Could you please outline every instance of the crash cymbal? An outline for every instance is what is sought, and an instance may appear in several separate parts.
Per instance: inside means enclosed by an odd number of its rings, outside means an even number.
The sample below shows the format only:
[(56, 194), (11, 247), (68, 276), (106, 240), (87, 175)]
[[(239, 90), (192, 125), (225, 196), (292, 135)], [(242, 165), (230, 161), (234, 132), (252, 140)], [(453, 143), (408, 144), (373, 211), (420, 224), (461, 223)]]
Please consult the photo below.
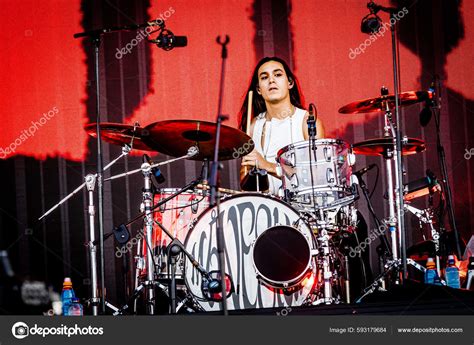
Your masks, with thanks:
[[(348, 104), (340, 108), (338, 112), (344, 114), (371, 113), (372, 112), (384, 112), (386, 107), (384, 106), (387, 101), (390, 109), (395, 108), (395, 95), (387, 95), (383, 96), (356, 101)], [(407, 91), (399, 94), (400, 106), (406, 106), (432, 99), (433, 95), (432, 91)]]
[[(356, 154), (375, 156), (381, 155), (384, 156), (388, 149), (393, 148), (393, 137), (384, 137), (382, 138), (376, 138), (363, 141), (352, 145), (353, 151)], [(426, 148), (423, 140), (418, 139), (414, 138), (407, 138), (402, 140), (402, 155), (410, 155), (418, 153), (424, 151)]]
[[(213, 159), (215, 140), (216, 123), (208, 122), (197, 120), (167, 120), (153, 123), (145, 127), (145, 131), (144, 142), (150, 147), (164, 154), (176, 157), (186, 155), (190, 146), (198, 146), (199, 150), (199, 154), (189, 159), (196, 160)], [(254, 147), (253, 142), (250, 137), (243, 132), (237, 129), (222, 124), (219, 149), (219, 160), (228, 160), (238, 158), (251, 152)]]
[[(142, 141), (144, 128), (140, 127), (136, 127), (134, 135), (134, 126), (118, 123), (100, 123), (101, 132), (101, 136), (103, 140), (109, 143), (116, 145), (122, 146), (126, 144), (130, 145), (132, 137), (134, 137), (133, 142), (133, 149), (150, 151), (154, 151)], [(84, 128), (89, 135), (95, 138), (97, 137), (96, 132), (96, 123), (91, 123), (84, 126)]]

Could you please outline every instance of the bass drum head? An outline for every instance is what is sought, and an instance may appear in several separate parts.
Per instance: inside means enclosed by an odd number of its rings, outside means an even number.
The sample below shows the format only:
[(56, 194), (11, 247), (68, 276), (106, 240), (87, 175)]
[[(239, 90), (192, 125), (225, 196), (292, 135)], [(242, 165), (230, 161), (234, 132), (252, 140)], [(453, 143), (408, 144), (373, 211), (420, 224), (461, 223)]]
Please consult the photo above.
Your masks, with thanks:
[(261, 280), (265, 283), (272, 287), (279, 288), (288, 288), (295, 287), (304, 277), (311, 265), (311, 249), (310, 244), (304, 234), (292, 227), (288, 226), (277, 225), (263, 232), (258, 238), (253, 246), (253, 256), (254, 266)]
[[(278, 225), (291, 226), (298, 221), (297, 229), (308, 239), (308, 243), (314, 244), (313, 237), (310, 229), (295, 210), (283, 202), (273, 197), (255, 193), (246, 193), (233, 196), (220, 202), (221, 222), (223, 229), (225, 245), (226, 274), (231, 278), (234, 290), (227, 299), (227, 305), (229, 310), (299, 306), (310, 300), (315, 279), (304, 279), (300, 284), (299, 288), (286, 291), (271, 288), (259, 281), (254, 265), (252, 255), (252, 247), (258, 237), (268, 229)], [(201, 214), (197, 221), (192, 227), (185, 241), (185, 247), (203, 267), (207, 271), (218, 271), (218, 258), (216, 234), (216, 225), (217, 213), (216, 208), (211, 208)], [(185, 284), (198, 303), (206, 311), (214, 311), (221, 310), (221, 303), (206, 300), (202, 291), (202, 278), (199, 272), (186, 259), (185, 266)], [(310, 268), (312, 278), (316, 277), (316, 266), (314, 259)]]

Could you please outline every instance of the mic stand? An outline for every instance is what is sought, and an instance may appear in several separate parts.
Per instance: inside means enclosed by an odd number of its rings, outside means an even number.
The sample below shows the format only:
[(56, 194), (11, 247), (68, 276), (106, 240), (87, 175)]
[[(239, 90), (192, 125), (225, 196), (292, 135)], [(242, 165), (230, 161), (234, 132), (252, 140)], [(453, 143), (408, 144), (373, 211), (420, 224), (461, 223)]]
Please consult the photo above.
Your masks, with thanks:
[(395, 171), (396, 183), (395, 183), (397, 202), (397, 218), (399, 234), (399, 238), (401, 243), (400, 247), (401, 257), (403, 268), (402, 283), (407, 277), (406, 236), (405, 220), (404, 217), (404, 200), (402, 188), (403, 188), (402, 152), (401, 124), (400, 117), (399, 83), (398, 66), (399, 64), (396, 37), (396, 22), (393, 11), (390, 11), (391, 19), (394, 19), (395, 24), (391, 23), (392, 53), (393, 66), (395, 105), (396, 125), (395, 135), (396, 137), (396, 144), (395, 146), (396, 150)]
[(315, 163), (317, 163), (316, 148), (315, 142), (317, 133), (317, 128), (316, 124), (317, 120), (316, 115), (316, 108), (312, 102), (309, 107), (309, 115), (307, 121), (309, 141), (309, 166), (310, 172), (313, 202), (314, 210), (316, 216), (317, 212), (317, 208), (314, 184), (314, 177), (312, 164), (312, 160), (314, 157)]
[(101, 38), (102, 34), (117, 31), (137, 29), (149, 26), (156, 25), (160, 26), (164, 25), (164, 21), (160, 20), (138, 25), (118, 27), (104, 28), (74, 34), (73, 38), (90, 37), (94, 47), (94, 68), (96, 84), (96, 113), (97, 157), (97, 175), (98, 207), (99, 242), (100, 252), (100, 264), (101, 296), (101, 309), (104, 314), (105, 312), (105, 302), (104, 298), (105, 290), (105, 272), (104, 249), (104, 242), (103, 238), (104, 234), (104, 230), (103, 179), (103, 174), (104, 170), (103, 166), (102, 143), (100, 123), (101, 122), (100, 113), (101, 99), (100, 94), (99, 61)]
[(440, 81), (437, 79), (437, 91), (435, 94), (439, 101), (433, 101), (432, 109), (434, 114), (435, 122), (436, 126), (437, 142), (437, 149), (438, 157), (440, 168), (442, 175), (443, 186), (446, 191), (446, 197), (448, 213), (449, 218), (451, 227), (455, 237), (456, 245), (456, 250), (457, 256), (460, 260), (462, 256), (460, 244), (459, 235), (456, 223), (454, 209), (452, 199), (452, 194), (447, 170), (446, 157), (444, 147), (441, 141), (440, 120), (441, 100), (439, 94), (441, 91)]
[[(392, 47), (393, 78), (394, 82), (395, 109), (396, 123), (394, 126), (394, 153), (393, 151), (395, 174), (396, 218), (397, 224), (394, 224), (397, 230), (400, 243), (398, 250), (401, 256), (401, 260), (403, 269), (400, 277), (402, 282), (407, 276), (406, 244), (405, 227), (404, 214), (403, 181), (402, 158), (402, 143), (400, 113), (399, 86), (399, 67), (397, 43), (397, 32), (396, 25), (398, 21), (395, 15), (398, 9), (396, 8), (380, 6), (371, 1), (368, 6), (376, 13), (382, 11), (390, 14), (390, 23)], [(395, 250), (392, 254), (396, 255)]]
[(228, 54), (227, 49), (227, 45), (230, 39), (228, 35), (226, 35), (225, 39), (222, 43), (219, 35), (216, 40), (218, 44), (222, 47), (221, 57), (222, 59), (220, 84), (218, 104), (216, 133), (215, 140), (214, 155), (211, 168), (210, 181), (210, 208), (217, 206), (216, 230), (217, 234), (217, 241), (218, 261), (221, 283), (222, 304), (223, 314), (227, 316), (228, 315), (226, 295), (225, 270), (225, 263), (224, 250), (225, 246), (223, 232), (221, 225), (220, 208), (220, 202), (217, 194), (218, 192), (218, 178), (219, 162), (218, 158), (221, 126), (223, 120), (227, 119), (227, 117), (221, 114), (223, 98), (226, 60)]

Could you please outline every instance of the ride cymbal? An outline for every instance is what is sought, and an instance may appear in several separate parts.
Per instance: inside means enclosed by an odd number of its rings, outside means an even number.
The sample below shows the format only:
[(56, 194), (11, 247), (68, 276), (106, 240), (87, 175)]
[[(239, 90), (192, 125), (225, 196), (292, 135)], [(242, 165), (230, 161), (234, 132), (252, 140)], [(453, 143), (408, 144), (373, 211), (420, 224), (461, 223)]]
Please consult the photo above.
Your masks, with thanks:
[[(353, 102), (346, 105), (342, 107), (338, 110), (339, 113), (346, 114), (368, 113), (375, 112), (385, 112), (386, 108), (387, 101), (389, 109), (395, 108), (395, 95), (386, 95), (373, 98), (370, 98)], [(406, 106), (432, 99), (433, 95), (432, 91), (407, 91), (399, 94), (400, 106)]]
[[(144, 129), (142, 127), (117, 123), (101, 123), (100, 126), (102, 139), (107, 142), (116, 145), (122, 146), (125, 144), (131, 145), (132, 139), (133, 136), (133, 149), (149, 151), (155, 151), (143, 142)], [(89, 135), (95, 138), (97, 137), (96, 130), (96, 123), (91, 123), (84, 126), (84, 128)]]
[[(153, 123), (145, 127), (145, 131), (144, 142), (150, 147), (164, 154), (176, 157), (186, 155), (190, 146), (197, 146), (199, 149), (199, 154), (189, 159), (194, 160), (213, 160), (215, 141), (216, 123), (208, 122), (197, 120), (168, 120)], [(219, 151), (219, 160), (225, 160), (236, 159), (249, 153), (253, 150), (254, 146), (253, 142), (250, 137), (243, 132), (237, 129), (223, 125), (221, 127)]]
[[(394, 145), (394, 137), (384, 137), (382, 138), (376, 138), (363, 141), (352, 145), (353, 151), (356, 154), (366, 155), (373, 156), (385, 156), (389, 149), (393, 149)], [(410, 155), (418, 153), (423, 151), (426, 149), (424, 141), (419, 139), (413, 138), (406, 138), (402, 140), (402, 155)]]

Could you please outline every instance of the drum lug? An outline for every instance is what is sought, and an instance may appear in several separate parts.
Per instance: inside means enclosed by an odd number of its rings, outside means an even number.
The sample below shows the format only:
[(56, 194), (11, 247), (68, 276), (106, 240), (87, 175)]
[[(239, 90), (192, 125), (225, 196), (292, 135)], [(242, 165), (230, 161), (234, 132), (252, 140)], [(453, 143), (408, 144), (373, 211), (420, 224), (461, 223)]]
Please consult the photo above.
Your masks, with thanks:
[(327, 162), (330, 162), (331, 160), (330, 148), (326, 147), (325, 146), (323, 150), (324, 156)]
[(310, 250), (311, 256), (317, 256), (319, 254), (319, 250), (317, 249), (313, 249), (311, 251)]
[(332, 169), (331, 168), (327, 168), (326, 173), (326, 178), (328, 183), (334, 183), (334, 174)]

